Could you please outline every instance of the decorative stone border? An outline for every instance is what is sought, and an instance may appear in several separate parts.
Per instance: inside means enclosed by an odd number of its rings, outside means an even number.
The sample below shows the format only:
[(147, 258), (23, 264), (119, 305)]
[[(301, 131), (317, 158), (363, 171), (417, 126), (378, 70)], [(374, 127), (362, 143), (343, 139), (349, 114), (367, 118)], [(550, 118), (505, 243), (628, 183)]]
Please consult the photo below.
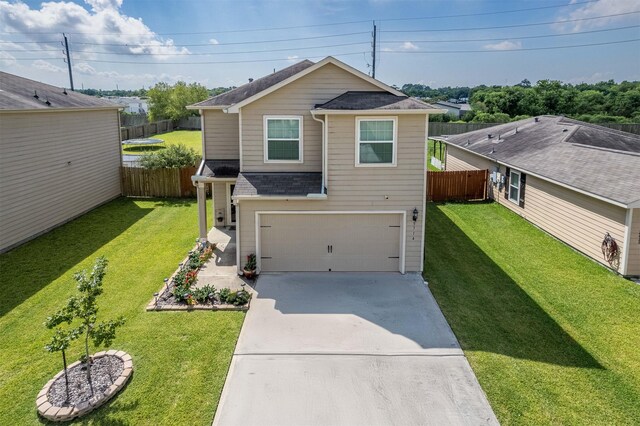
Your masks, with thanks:
[[(98, 352), (91, 357), (95, 359), (107, 356), (115, 356), (123, 360), (124, 366), (122, 373), (104, 393), (94, 395), (90, 400), (82, 402), (74, 406), (64, 407), (55, 406), (50, 403), (47, 396), (50, 388), (56, 380), (64, 375), (64, 371), (61, 371), (48, 382), (38, 394), (36, 401), (37, 410), (39, 415), (50, 421), (59, 422), (68, 421), (86, 414), (93, 411), (108, 401), (120, 391), (131, 377), (133, 370), (133, 365), (131, 356), (124, 351), (111, 350)], [(69, 369), (80, 364), (79, 360), (66, 367)]]

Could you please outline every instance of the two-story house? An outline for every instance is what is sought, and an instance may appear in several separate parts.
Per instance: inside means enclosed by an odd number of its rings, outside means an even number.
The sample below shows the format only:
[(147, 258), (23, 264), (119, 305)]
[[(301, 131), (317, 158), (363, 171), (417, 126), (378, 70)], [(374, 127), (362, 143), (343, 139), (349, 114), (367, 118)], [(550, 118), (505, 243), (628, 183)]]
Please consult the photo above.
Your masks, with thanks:
[(429, 114), (444, 112), (430, 105), (408, 97), (399, 91), (331, 57), (316, 63), (306, 60), (189, 107), (199, 110), (201, 116), (204, 160), (193, 179), (198, 188), (200, 238), (207, 238), (205, 185), (212, 185), (215, 226), (235, 225), (238, 268), (239, 273), (248, 254), (256, 253), (259, 271), (423, 271), (426, 162), (426, 144)]

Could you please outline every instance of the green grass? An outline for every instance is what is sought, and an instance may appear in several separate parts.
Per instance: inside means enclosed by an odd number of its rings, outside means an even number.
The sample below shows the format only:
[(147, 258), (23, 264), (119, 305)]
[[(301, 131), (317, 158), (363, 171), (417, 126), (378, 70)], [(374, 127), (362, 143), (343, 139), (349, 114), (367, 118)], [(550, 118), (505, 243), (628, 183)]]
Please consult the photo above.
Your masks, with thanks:
[(640, 411), (640, 286), (621, 278), (547, 235), (498, 204), (463, 204), (437, 205), (429, 204), (428, 208), (425, 274), (431, 289), (460, 342), (501, 424), (637, 424)]
[[(244, 316), (241, 312), (145, 312), (145, 306), (193, 245), (197, 232), (197, 204), (193, 201), (143, 201), (121, 198), (101, 207), (14, 250), (0, 256), (0, 395), (0, 425), (26, 425), (39, 423), (35, 410), (35, 397), (43, 385), (62, 368), (59, 354), (49, 354), (42, 350), (51, 333), (42, 325), (46, 317), (65, 302), (75, 290), (72, 272), (91, 267), (96, 257), (103, 255), (110, 261), (100, 301), (99, 317), (108, 318), (124, 315), (127, 320), (111, 347), (127, 351), (133, 356), (135, 373), (125, 390), (107, 405), (87, 417), (85, 423), (111, 425), (210, 424), (215, 410)], [(80, 347), (76, 347), (71, 357), (77, 359)]]
[(435, 156), (437, 158), (444, 162), (444, 146), (442, 150), (442, 155), (440, 155), (439, 145), (436, 151), (436, 142), (432, 139), (428, 139), (427, 143), (428, 148), (427, 155), (427, 169), (430, 171), (439, 171), (441, 170), (431, 165), (431, 157)]
[(195, 150), (198, 154), (202, 154), (202, 140), (201, 131), (183, 130), (178, 130), (153, 136), (151, 137), (165, 140), (164, 144), (154, 145), (145, 145), (141, 146), (127, 145), (123, 146), (123, 154), (138, 155), (150, 152), (155, 152), (163, 150), (169, 145), (173, 145), (182, 144)]

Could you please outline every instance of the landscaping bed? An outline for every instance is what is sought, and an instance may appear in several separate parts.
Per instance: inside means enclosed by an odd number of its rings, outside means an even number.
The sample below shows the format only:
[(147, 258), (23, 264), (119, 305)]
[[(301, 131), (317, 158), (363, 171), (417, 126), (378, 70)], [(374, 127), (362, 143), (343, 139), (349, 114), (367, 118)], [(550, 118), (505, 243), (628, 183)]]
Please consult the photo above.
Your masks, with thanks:
[(197, 283), (199, 271), (212, 256), (215, 245), (208, 242), (197, 244), (170, 278), (166, 279), (164, 284), (160, 291), (155, 293), (153, 298), (146, 308), (148, 311), (165, 310), (248, 310), (251, 297), (249, 292), (243, 289), (235, 291), (228, 288), (222, 288), (218, 289), (209, 284), (200, 286)]

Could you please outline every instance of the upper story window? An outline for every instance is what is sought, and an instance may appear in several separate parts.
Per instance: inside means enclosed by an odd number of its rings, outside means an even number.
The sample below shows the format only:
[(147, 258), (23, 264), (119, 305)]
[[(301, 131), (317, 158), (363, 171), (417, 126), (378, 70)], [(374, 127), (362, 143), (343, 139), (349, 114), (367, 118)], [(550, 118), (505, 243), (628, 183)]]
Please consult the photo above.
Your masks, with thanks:
[(521, 180), (521, 176), (520, 172), (515, 171), (511, 169), (509, 176), (509, 180), (508, 197), (509, 201), (519, 204), (520, 202)]
[(356, 118), (356, 166), (371, 166), (375, 167), (396, 166), (397, 124), (397, 117), (373, 117), (371, 118)]
[(301, 116), (265, 116), (264, 121), (264, 133), (265, 137), (264, 144), (264, 162), (303, 162), (303, 151), (302, 136), (303, 132), (302, 125), (303, 120)]

